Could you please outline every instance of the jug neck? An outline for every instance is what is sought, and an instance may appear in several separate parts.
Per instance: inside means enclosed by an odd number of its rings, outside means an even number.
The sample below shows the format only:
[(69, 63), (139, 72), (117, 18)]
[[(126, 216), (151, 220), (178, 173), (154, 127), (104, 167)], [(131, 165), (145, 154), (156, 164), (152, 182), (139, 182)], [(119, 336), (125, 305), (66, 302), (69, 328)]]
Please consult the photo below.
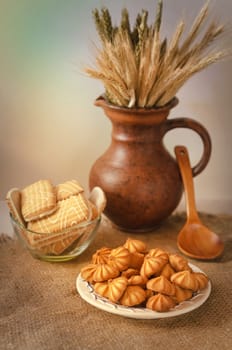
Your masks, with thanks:
[(112, 139), (116, 141), (138, 142), (149, 143), (154, 141), (158, 142), (162, 139), (164, 132), (161, 132), (164, 130), (163, 126), (169, 114), (171, 108), (173, 108), (178, 102), (177, 98), (174, 98), (167, 106), (160, 108), (139, 108), (135, 109), (123, 108), (111, 105), (102, 97), (100, 97), (95, 101), (95, 105), (103, 108), (105, 114), (110, 120), (113, 126), (112, 131)]

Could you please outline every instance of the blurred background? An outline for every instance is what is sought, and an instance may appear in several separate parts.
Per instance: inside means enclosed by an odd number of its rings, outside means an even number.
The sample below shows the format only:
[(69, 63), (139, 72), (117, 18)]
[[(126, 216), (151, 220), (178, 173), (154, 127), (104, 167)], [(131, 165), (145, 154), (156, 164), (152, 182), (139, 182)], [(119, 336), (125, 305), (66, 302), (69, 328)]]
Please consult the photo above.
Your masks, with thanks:
[[(0, 135), (0, 200), (3, 201), (8, 190), (13, 187), (21, 188), (40, 179), (49, 178), (55, 184), (71, 179), (78, 179), (88, 192), (88, 175), (93, 162), (103, 153), (110, 143), (111, 126), (109, 120), (103, 115), (103, 111), (93, 105), (94, 101), (104, 90), (100, 82), (88, 78), (83, 71), (84, 67), (94, 62), (94, 52), (93, 43), (98, 42), (91, 10), (105, 6), (109, 8), (114, 25), (119, 22), (122, 7), (128, 7), (132, 25), (137, 14), (143, 8), (150, 10), (149, 21), (154, 20), (156, 0), (87, 0), (83, 1), (73, 0), (1, 0), (0, 5)], [(232, 80), (232, 62), (228, 60), (214, 65), (193, 77), (178, 93), (179, 104), (171, 113), (170, 118), (181, 117), (189, 117), (201, 122), (206, 128), (211, 136), (213, 148), (211, 159), (206, 169), (194, 180), (198, 210), (214, 213), (232, 213), (232, 169), (231, 165), (232, 141), (231, 133), (232, 127), (231, 102)], [(161, 29), (162, 36), (170, 36), (182, 16), (190, 26), (194, 18), (204, 4), (203, 0), (164, 0), (163, 22)], [(199, 159), (202, 151), (202, 145), (198, 136), (185, 128), (170, 132), (165, 138), (165, 145), (174, 156), (173, 148), (177, 144), (183, 144), (188, 147), (193, 166)], [(232, 7), (232, 0), (212, 0), (210, 7), (210, 18), (216, 18), (221, 22), (231, 25)], [(231, 30), (225, 40), (231, 46)]]

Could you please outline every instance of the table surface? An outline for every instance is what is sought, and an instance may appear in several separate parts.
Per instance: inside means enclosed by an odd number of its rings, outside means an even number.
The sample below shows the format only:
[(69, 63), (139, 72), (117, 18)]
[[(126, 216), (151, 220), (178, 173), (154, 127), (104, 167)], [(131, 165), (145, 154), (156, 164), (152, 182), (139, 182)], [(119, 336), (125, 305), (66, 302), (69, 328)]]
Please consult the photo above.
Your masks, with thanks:
[(49, 263), (34, 259), (24, 249), (18, 241), (4, 235), (0, 236), (0, 349), (21, 349), (25, 350), (38, 349), (110, 349), (114, 350), (123, 349), (166, 349), (210, 349), (232, 349), (231, 281), (232, 275), (232, 217), (200, 214), (203, 221), (207, 226), (219, 234), (225, 243), (225, 251), (221, 258), (210, 262), (188, 259), (191, 263), (203, 270), (210, 278), (212, 285), (212, 291), (207, 301), (197, 309), (181, 316), (169, 318), (152, 320), (133, 319), (112, 314), (96, 308), (81, 298), (76, 289), (76, 279), (82, 267), (89, 263), (92, 255), (96, 250), (104, 246), (113, 248), (123, 244), (128, 237), (144, 240), (149, 248), (160, 247), (170, 252), (178, 252), (176, 241), (177, 234), (185, 222), (185, 214), (177, 214), (172, 216), (155, 231), (144, 234), (130, 234), (117, 230), (107, 218), (103, 217), (98, 233), (90, 246), (83, 254), (73, 261), (64, 263)]

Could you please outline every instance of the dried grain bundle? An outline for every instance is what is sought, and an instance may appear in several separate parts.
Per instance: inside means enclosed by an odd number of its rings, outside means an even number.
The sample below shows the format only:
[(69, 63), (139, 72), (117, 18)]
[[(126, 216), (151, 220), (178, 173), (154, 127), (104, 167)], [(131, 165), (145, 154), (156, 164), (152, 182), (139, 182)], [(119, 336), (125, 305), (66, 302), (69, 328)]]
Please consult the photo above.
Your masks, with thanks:
[(206, 21), (209, 13), (209, 4), (208, 0), (196, 17), (187, 35), (183, 38), (185, 26), (184, 19), (179, 22), (170, 40), (161, 37), (160, 31), (162, 19), (163, 1), (159, 0), (153, 25), (148, 25), (148, 11), (144, 10), (138, 14), (133, 29), (131, 28), (128, 10), (123, 8), (119, 26), (113, 27), (110, 13), (108, 9), (102, 8), (101, 12), (96, 9), (93, 12), (96, 27), (103, 47), (97, 51), (95, 68), (86, 68), (87, 74), (91, 77), (102, 81), (105, 88), (105, 94), (110, 103), (125, 107), (137, 107), (150, 108), (164, 106), (173, 98), (188, 79), (193, 75), (225, 57), (229, 53), (225, 50), (215, 49), (213, 45), (225, 33), (225, 27), (213, 21), (207, 25)]

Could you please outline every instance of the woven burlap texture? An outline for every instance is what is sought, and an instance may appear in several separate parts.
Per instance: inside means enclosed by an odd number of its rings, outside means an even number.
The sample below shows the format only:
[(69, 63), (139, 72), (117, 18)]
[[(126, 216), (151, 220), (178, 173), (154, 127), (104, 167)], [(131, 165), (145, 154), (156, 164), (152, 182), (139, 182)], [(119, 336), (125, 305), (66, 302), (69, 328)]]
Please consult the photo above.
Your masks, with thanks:
[(212, 284), (212, 291), (208, 300), (199, 308), (187, 314), (172, 318), (155, 320), (139, 320), (126, 318), (108, 313), (95, 308), (84, 301), (76, 291), (75, 282), (81, 268), (89, 262), (93, 253), (102, 246), (115, 247), (125, 242), (128, 236), (144, 240), (149, 248), (161, 247), (173, 252), (178, 252), (176, 244), (176, 237), (185, 220), (184, 214), (171, 216), (160, 228), (153, 232), (144, 234), (130, 234), (116, 230), (107, 219), (103, 218), (98, 234), (88, 249), (79, 257), (71, 262), (61, 263), (49, 263), (34, 259), (24, 249), (17, 240), (13, 240), (2, 235), (0, 239), (0, 349), (35, 350), (101, 349), (110, 350), (145, 349), (174, 350), (179, 349), (224, 350), (232, 348), (231, 282), (232, 278), (232, 217), (218, 217), (201, 213), (202, 221), (221, 236), (225, 242), (225, 251), (223, 257), (216, 261), (208, 262), (188, 260), (202, 269), (210, 277)]

